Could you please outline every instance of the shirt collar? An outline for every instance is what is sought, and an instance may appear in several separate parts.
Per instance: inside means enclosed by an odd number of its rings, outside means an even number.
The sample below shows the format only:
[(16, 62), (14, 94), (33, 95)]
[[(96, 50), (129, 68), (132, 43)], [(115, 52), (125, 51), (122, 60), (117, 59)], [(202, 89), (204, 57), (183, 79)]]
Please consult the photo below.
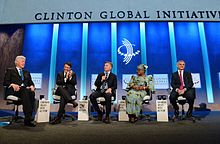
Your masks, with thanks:
[(108, 76), (111, 72), (112, 71), (106, 72), (104, 70), (104, 74), (108, 74)]
[(17, 70), (20, 71), (20, 69), (23, 69), (21, 68), (16, 67)]

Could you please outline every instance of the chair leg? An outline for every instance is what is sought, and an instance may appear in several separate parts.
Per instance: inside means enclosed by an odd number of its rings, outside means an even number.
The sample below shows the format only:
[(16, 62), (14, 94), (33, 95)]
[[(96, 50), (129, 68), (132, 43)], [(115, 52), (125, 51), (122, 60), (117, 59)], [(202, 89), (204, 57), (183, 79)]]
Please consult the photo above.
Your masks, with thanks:
[(144, 118), (143, 114), (143, 110), (141, 108), (140, 113), (140, 118), (143, 119)]
[(182, 116), (186, 115), (185, 114), (184, 105), (182, 105)]
[(16, 123), (18, 119), (19, 109), (18, 105), (16, 105), (15, 117), (14, 121), (15, 120)]

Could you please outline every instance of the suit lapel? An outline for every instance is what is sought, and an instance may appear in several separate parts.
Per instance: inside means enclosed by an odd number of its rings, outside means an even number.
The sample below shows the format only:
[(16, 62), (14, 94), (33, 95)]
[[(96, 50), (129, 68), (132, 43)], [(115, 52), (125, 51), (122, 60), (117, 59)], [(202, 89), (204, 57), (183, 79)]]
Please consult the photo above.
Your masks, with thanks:
[(19, 77), (20, 77), (20, 75), (16, 67), (15, 66), (14, 70)]
[(176, 73), (178, 80), (179, 84), (180, 82), (180, 78), (178, 70)]
[(183, 76), (184, 84), (186, 81), (187, 76), (185, 71), (184, 70)]
[(108, 78), (106, 79), (110, 79), (110, 78), (112, 74), (110, 71)]
[[(15, 66), (14, 70), (18, 77), (21, 79), (21, 77), (16, 67)], [(24, 73), (23, 74), (24, 76)]]
[(64, 72), (64, 70), (61, 74), (61, 78), (64, 82), (64, 77), (65, 79), (64, 74), (65, 76)]

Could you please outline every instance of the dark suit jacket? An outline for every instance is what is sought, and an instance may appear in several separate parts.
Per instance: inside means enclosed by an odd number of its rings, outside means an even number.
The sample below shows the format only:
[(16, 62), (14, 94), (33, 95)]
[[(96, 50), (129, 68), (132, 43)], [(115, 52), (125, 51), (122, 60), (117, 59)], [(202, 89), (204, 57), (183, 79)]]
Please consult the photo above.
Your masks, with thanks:
[[(192, 76), (190, 72), (184, 71), (183, 74), (184, 84), (185, 84), (184, 88), (186, 88), (188, 90), (192, 88), (193, 88), (194, 83), (193, 85), (193, 83)], [(179, 71), (175, 72), (172, 74), (171, 83), (171, 85), (173, 89), (174, 90), (175, 90), (180, 87), (181, 84), (180, 79), (178, 72)]]
[[(21, 86), (22, 82), (24, 84), (24, 87), (28, 87), (32, 85), (34, 86), (34, 83), (33, 82), (29, 71), (23, 69), (24, 80), (22, 81), (22, 79), (20, 75), (19, 74), (18, 69), (17, 71), (16, 67), (12, 67), (14, 68), (9, 68), (7, 69), (5, 74), (4, 81), (3, 85), (7, 87), (7, 89), (10, 85), (11, 84), (13, 83)], [(9, 95), (8, 91), (7, 93), (6, 91), (6, 95)], [(12, 94), (11, 90), (10, 93), (11, 94)]]
[(64, 80), (64, 71), (63, 71), (59, 73), (58, 72), (56, 83), (58, 86), (65, 86), (65, 87), (67, 90), (71, 95), (75, 94), (75, 89), (76, 91), (75, 86), (77, 84), (76, 75), (73, 71), (72, 79), (71, 80), (67, 79), (66, 83)]
[[(109, 88), (113, 89), (112, 90), (113, 95), (115, 95), (115, 94), (117, 87), (117, 79), (116, 75), (111, 72), (110, 73), (106, 81), (107, 81), (108, 87)], [(101, 80), (103, 75), (104, 76), (105, 75), (103, 71), (102, 73), (99, 74), (95, 82), (95, 86), (98, 88), (95, 90), (100, 90), (100, 88), (104, 82), (105, 81), (102, 82)]]
[(11, 85), (9, 84), (15, 83), (13, 84), (22, 85), (20, 84), (24, 83), (24, 86), (27, 87), (33, 85), (34, 87), (34, 84), (31, 78), (30, 72), (26, 70), (23, 70), (24, 80), (23, 82), (22, 79), (20, 75), (19, 74), (18, 69), (17, 71), (16, 67), (13, 68), (8, 68), (6, 71), (4, 81), (4, 86), (8, 87)]

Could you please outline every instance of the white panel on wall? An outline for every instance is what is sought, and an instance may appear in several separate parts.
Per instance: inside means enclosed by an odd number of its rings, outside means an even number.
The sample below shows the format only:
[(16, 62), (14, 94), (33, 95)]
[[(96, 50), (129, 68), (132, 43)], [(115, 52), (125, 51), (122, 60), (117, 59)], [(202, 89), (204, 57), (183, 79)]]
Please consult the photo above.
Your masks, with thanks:
[(154, 81), (155, 89), (168, 89), (169, 87), (169, 85), (168, 74), (153, 74)]
[(98, 75), (99, 74), (91, 74), (91, 90), (96, 89), (96, 86), (94, 84), (96, 79)]
[(37, 89), (41, 89), (42, 85), (42, 73), (30, 73), (32, 78), (33, 83), (34, 82), (36, 90)]
[(200, 74), (198, 73), (192, 73), (192, 77), (195, 89), (196, 88), (201, 88), (201, 83)]
[(133, 75), (137, 75), (135, 74), (122, 74), (122, 89), (126, 89), (127, 85), (127, 82), (128, 84), (130, 80)]

